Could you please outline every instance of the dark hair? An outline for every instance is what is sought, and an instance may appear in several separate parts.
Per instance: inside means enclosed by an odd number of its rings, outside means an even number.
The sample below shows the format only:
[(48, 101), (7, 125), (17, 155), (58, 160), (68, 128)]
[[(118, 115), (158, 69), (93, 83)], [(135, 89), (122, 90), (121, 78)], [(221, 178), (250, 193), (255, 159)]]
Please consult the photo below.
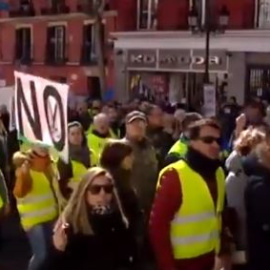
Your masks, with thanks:
[(87, 141), (84, 131), (83, 127), (80, 122), (76, 121), (74, 121), (68, 124), (68, 135), (70, 131), (70, 129), (75, 128), (79, 128), (81, 129), (82, 139), (83, 137), (82, 144), (83, 146), (87, 146)]
[(103, 168), (110, 170), (114, 170), (118, 168), (125, 157), (129, 156), (133, 151), (132, 148), (129, 143), (121, 140), (108, 140), (104, 148), (100, 158), (100, 163)]
[(252, 99), (248, 101), (246, 106), (245, 107), (246, 109), (249, 108), (255, 109), (259, 110), (262, 116), (265, 116), (266, 114), (264, 104), (262, 102)]
[(207, 127), (211, 127), (220, 131), (221, 131), (221, 128), (217, 121), (216, 121), (212, 119), (203, 119), (196, 121), (189, 126), (189, 134), (190, 140), (194, 140), (198, 138), (200, 136), (200, 132), (202, 128)]
[(185, 130), (194, 122), (202, 119), (202, 116), (198, 113), (186, 113), (184, 118), (182, 122), (182, 129)]
[(154, 109), (156, 109), (161, 108), (157, 105), (153, 104), (147, 104), (147, 105), (143, 111), (143, 113), (147, 116), (149, 116), (151, 114)]

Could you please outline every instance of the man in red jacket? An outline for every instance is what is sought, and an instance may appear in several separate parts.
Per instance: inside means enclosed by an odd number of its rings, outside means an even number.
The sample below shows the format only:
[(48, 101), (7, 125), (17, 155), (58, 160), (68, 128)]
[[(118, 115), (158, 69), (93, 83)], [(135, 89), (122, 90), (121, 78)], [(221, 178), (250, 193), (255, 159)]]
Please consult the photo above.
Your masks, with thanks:
[[(214, 228), (209, 233), (210, 237), (203, 240), (204, 244), (202, 245), (201, 240), (195, 240), (197, 235), (192, 234), (188, 237), (180, 237), (182, 232), (180, 228), (192, 228), (188, 231), (201, 231), (200, 225), (205, 226), (209, 213), (213, 215), (212, 220), (209, 224), (216, 224), (218, 208), (223, 209), (225, 195), (220, 186), (224, 185), (224, 175), (219, 163), (220, 141), (221, 134), (220, 128), (215, 121), (208, 119), (204, 119), (196, 122), (190, 128), (190, 141), (188, 150), (185, 161), (180, 161), (165, 168), (161, 173), (155, 199), (152, 209), (150, 221), (150, 237), (159, 268), (161, 270), (212, 270), (214, 266), (216, 253), (215, 247), (211, 248), (213, 243), (211, 238)], [(224, 226), (222, 226), (221, 235), (217, 232), (217, 241), (221, 239), (221, 247), (218, 252), (222, 254), (229, 252), (229, 241), (225, 233)], [(191, 220), (187, 221), (187, 216), (182, 216), (181, 208), (185, 208), (185, 215), (190, 206), (187, 204), (192, 204), (192, 199), (194, 203), (191, 207), (191, 212), (198, 208), (199, 214)], [(195, 242), (194, 250), (199, 244), (203, 246), (198, 252), (196, 256), (193, 250), (194, 240), (199, 242)], [(187, 194), (187, 186), (194, 182), (195, 187)], [(204, 213), (203, 207), (195, 205), (206, 205), (205, 208), (208, 212)], [(188, 169), (191, 177), (186, 177)], [(219, 170), (221, 173), (220, 177), (217, 177)], [(192, 197), (191, 193), (196, 193), (196, 195)], [(192, 239), (190, 243), (186, 243), (188, 240)], [(203, 199), (198, 202), (198, 197)]]

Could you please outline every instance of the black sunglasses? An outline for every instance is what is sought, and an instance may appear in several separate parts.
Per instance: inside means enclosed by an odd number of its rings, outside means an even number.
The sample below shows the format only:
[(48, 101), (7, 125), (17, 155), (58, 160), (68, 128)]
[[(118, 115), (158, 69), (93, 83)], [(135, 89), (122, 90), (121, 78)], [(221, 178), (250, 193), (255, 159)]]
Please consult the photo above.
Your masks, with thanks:
[(112, 185), (108, 185), (108, 184), (106, 185), (93, 185), (89, 186), (88, 190), (91, 194), (96, 195), (100, 194), (101, 190), (102, 190), (107, 194), (112, 194), (113, 192), (114, 186)]
[(222, 139), (220, 138), (209, 136), (204, 136), (206, 137), (202, 137), (198, 139), (201, 140), (203, 143), (208, 144), (213, 144), (215, 141), (220, 147), (222, 144)]

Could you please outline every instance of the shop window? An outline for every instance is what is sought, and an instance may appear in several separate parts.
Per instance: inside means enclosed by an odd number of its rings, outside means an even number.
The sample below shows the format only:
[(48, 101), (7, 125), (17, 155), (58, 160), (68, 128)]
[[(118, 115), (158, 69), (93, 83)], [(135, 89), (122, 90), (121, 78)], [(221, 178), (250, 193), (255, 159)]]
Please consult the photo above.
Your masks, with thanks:
[(65, 61), (65, 57), (66, 35), (66, 30), (65, 26), (60, 25), (62, 26), (49, 26), (47, 32), (47, 55), (46, 55), (48, 63), (61, 63)]
[(138, 0), (137, 3), (137, 11), (138, 9), (137, 18), (137, 27), (139, 30), (148, 29), (156, 29), (157, 22), (156, 15), (157, 8), (158, 4), (158, 0)]
[(31, 43), (32, 38), (32, 34), (31, 27), (22, 27), (24, 28), (20, 28), (16, 29), (15, 54), (15, 60), (20, 62), (21, 64), (25, 64), (29, 63), (30, 60), (31, 62), (32, 41)]
[(256, 96), (263, 99), (267, 99), (267, 101), (270, 97), (270, 67), (266, 66), (264, 67), (254, 67), (248, 68), (247, 92), (248, 96)]
[(258, 14), (257, 23), (257, 27), (262, 28), (269, 28), (270, 26), (270, 0), (257, 0), (257, 8)]

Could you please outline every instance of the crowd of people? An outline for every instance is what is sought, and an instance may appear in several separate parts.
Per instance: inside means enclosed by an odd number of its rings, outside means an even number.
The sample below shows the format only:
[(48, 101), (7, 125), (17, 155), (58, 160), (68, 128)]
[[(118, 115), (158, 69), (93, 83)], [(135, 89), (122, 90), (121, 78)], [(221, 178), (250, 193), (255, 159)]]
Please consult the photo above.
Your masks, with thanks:
[(153, 104), (146, 101), (135, 100), (125, 105), (117, 103), (104, 104), (96, 99), (89, 104), (84, 102), (68, 112), (68, 127), (69, 161), (65, 163), (56, 152), (41, 143), (18, 142), (16, 131), (9, 129), (9, 113), (1, 107), (0, 136), (0, 232), (2, 219), (8, 219), (10, 211), (17, 211), (21, 225), (31, 246), (32, 256), (27, 270), (79, 269), (108, 270), (155, 270), (223, 270), (244, 269), (257, 270), (270, 268), (270, 201), (270, 181), (270, 131), (267, 116), (268, 108), (260, 100), (252, 100), (241, 109), (233, 99), (220, 108), (217, 118), (206, 118), (197, 112), (191, 112), (182, 104), (173, 107), (168, 104)]

